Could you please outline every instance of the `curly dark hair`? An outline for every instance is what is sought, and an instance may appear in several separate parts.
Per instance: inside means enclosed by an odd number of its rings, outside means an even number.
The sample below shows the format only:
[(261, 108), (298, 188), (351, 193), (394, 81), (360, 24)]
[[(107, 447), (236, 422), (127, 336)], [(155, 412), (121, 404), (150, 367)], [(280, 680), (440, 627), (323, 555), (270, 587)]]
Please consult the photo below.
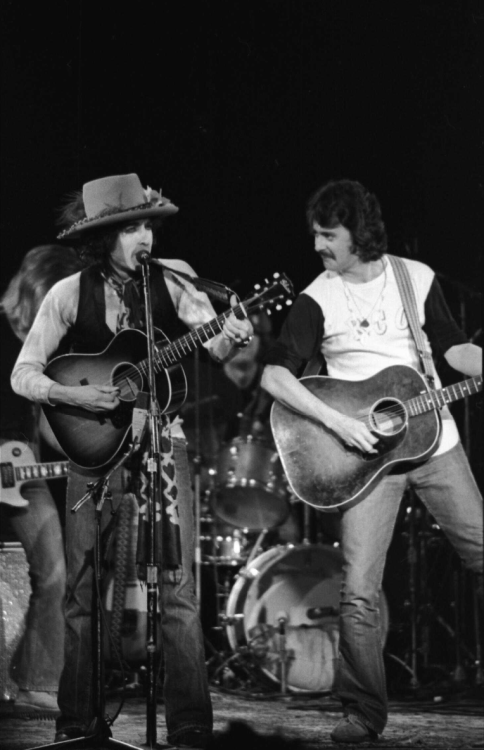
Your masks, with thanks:
[[(107, 228), (101, 228), (85, 231), (80, 238), (70, 238), (70, 243), (76, 250), (83, 265), (97, 267), (106, 270), (109, 265), (109, 260), (119, 234), (123, 229), (132, 224), (132, 220), (125, 220)], [(77, 191), (68, 196), (67, 203), (60, 209), (58, 224), (64, 227), (68, 227), (81, 220), (86, 218), (84, 207), (82, 191)], [(156, 234), (163, 222), (162, 218), (149, 219), (153, 230), (153, 247), (156, 247)]]
[(380, 204), (376, 196), (368, 191), (361, 183), (347, 179), (331, 181), (320, 187), (310, 198), (307, 204), (306, 217), (310, 231), (313, 231), (315, 223), (324, 228), (333, 228), (338, 225), (342, 225), (351, 233), (354, 247), (353, 252), (360, 257), (362, 262), (368, 262), (379, 258), (387, 251), (387, 238), (385, 226), (381, 216), (381, 209)]

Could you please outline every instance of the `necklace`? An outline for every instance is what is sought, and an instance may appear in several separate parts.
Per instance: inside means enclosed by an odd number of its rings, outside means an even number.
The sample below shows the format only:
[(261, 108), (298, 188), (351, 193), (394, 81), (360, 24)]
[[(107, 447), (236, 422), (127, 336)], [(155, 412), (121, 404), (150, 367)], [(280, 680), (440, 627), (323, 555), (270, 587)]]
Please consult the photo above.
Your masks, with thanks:
[(382, 261), (383, 265), (384, 276), (383, 285), (378, 296), (372, 306), (369, 312), (365, 317), (362, 313), (359, 306), (351, 290), (341, 275), (341, 277), (347, 301), (348, 309), (352, 314), (354, 311), (351, 305), (352, 302), (359, 316), (357, 323), (360, 328), (366, 329), (370, 327), (370, 319), (377, 305), (383, 298), (383, 294), (386, 287), (387, 279), (386, 265), (384, 261)]

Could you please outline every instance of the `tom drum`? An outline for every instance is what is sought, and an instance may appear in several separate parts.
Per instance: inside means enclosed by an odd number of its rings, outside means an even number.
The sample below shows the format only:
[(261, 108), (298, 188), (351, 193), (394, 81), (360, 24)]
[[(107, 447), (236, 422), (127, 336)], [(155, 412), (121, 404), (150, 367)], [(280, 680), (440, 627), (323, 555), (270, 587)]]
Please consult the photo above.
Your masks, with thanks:
[(219, 454), (217, 468), (216, 488), (213, 500), (213, 509), (217, 516), (227, 523), (237, 527), (252, 530), (269, 529), (284, 523), (289, 513), (286, 480), (277, 451), (264, 441), (258, 440), (249, 435), (245, 438), (239, 437), (224, 446)]

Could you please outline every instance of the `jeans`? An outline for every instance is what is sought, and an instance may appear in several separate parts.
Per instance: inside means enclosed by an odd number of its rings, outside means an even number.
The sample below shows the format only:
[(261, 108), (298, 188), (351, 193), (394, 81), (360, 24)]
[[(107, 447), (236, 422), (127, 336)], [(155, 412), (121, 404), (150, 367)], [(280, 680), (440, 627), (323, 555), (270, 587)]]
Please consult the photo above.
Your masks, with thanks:
[(63, 662), (64, 623), (64, 604), (66, 584), (66, 571), (63, 536), (58, 512), (54, 501), (45, 481), (33, 480), (22, 487), (22, 495), (30, 502), (26, 508), (7, 508), (11, 526), (24, 548), (28, 562), (31, 592), (26, 620), (26, 628), (12, 661), (11, 677), (22, 690), (57, 692)]
[(386, 475), (365, 499), (342, 513), (341, 525), (342, 550), (344, 561), (341, 597), (339, 658), (335, 682), (335, 692), (341, 701), (345, 715), (355, 715), (376, 732), (381, 733), (387, 721), (387, 696), (380, 630), (379, 598), (387, 552), (391, 541), (402, 496), (406, 488), (412, 488), (431, 513), (468, 568), (478, 573), (482, 573), (483, 531), (483, 508), (482, 499), (461, 444), (415, 468), (407, 473)]
[[(194, 546), (193, 502), (185, 440), (173, 439), (179, 506), (182, 558), (181, 576), (164, 575), (160, 595), (162, 649), (164, 660), (164, 697), (167, 729), (171, 740), (184, 729), (197, 728), (209, 733), (212, 729), (212, 710), (205, 664), (203, 637), (199, 618), (192, 571)], [(96, 526), (93, 502), (88, 499), (74, 515), (69, 511), (86, 492), (86, 483), (100, 476), (71, 465), (68, 482), (66, 528), (67, 582), (65, 661), (60, 683), (58, 699), (61, 715), (57, 722), (57, 729), (73, 727), (86, 731), (94, 717), (92, 644), (91, 639), (91, 617), (95, 602), (93, 598), (94, 548)], [(109, 486), (112, 493), (114, 510), (120, 505), (129, 477), (128, 471), (122, 466), (110, 477)], [(102, 518), (103, 538), (111, 533), (116, 523), (116, 516), (112, 516), (110, 503), (105, 501)]]

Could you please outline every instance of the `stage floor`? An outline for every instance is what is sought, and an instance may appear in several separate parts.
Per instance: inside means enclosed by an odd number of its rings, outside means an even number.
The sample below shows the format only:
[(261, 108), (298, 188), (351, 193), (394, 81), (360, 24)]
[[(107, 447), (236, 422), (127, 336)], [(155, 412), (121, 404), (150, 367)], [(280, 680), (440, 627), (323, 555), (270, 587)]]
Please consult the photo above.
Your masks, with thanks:
[[(329, 739), (329, 733), (341, 716), (339, 706), (328, 696), (310, 697), (306, 695), (296, 695), (284, 698), (276, 694), (231, 693), (212, 690), (216, 738), (213, 744), (214, 750), (257, 750), (261, 749), (314, 750), (337, 746)], [(385, 732), (375, 745), (379, 747), (462, 750), (484, 748), (484, 710), (481, 689), (443, 696), (392, 701), (390, 705), (390, 718)], [(53, 742), (55, 724), (53, 720), (15, 715), (7, 703), (0, 706), (0, 747), (4, 750), (23, 750)], [(146, 743), (146, 703), (143, 696), (129, 693), (112, 729), (113, 738), (140, 748)], [(163, 703), (159, 701), (158, 709), (157, 740), (161, 748), (167, 748)], [(113, 717), (117, 710), (119, 696), (109, 698), (106, 715)], [(254, 733), (250, 738), (241, 726), (231, 728), (232, 722), (241, 722)]]

